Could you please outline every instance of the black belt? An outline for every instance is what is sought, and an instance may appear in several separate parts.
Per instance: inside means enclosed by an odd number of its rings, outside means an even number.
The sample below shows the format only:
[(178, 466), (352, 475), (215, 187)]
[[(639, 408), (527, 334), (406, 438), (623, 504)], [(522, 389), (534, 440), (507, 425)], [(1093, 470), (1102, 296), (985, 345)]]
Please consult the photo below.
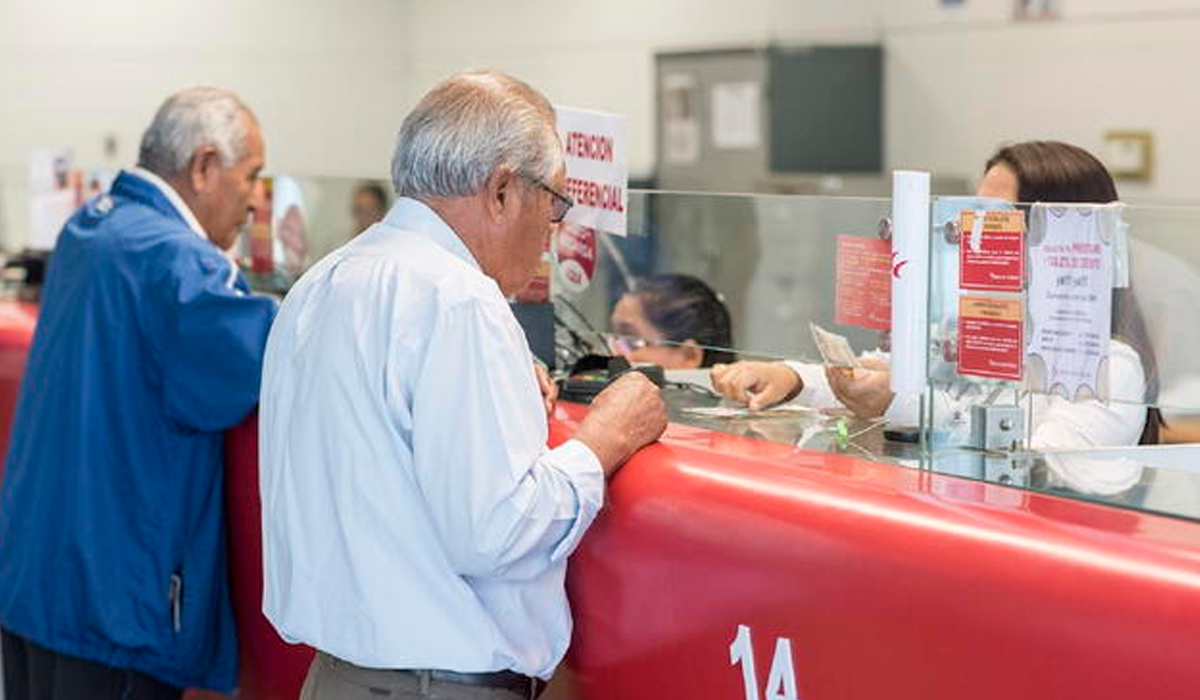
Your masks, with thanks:
[(532, 700), (536, 699), (545, 689), (545, 683), (539, 679), (509, 671), (484, 672), (480, 673), (464, 673), (440, 670), (405, 670), (400, 672), (414, 675), (419, 678), (426, 677), (432, 681), (445, 682), (505, 689)]

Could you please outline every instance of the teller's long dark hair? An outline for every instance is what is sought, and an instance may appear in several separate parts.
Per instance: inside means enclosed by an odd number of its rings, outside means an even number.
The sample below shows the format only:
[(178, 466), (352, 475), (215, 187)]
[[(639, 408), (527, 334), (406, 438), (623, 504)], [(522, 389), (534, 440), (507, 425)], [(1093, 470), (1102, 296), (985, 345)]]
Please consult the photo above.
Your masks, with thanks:
[[(1025, 204), (1040, 202), (1105, 204), (1119, 200), (1114, 180), (1103, 164), (1094, 156), (1082, 148), (1058, 141), (1028, 141), (1002, 147), (987, 162), (985, 172), (997, 165), (1006, 165), (1016, 176), (1018, 184), (1018, 202)], [(1157, 402), (1159, 383), (1154, 349), (1132, 286), (1113, 290), (1112, 317), (1114, 322), (1113, 335), (1133, 348), (1140, 358), (1144, 370), (1146, 386), (1143, 399), (1149, 403)], [(1148, 407), (1146, 421), (1139, 444), (1157, 444), (1163, 421), (1159, 409)]]

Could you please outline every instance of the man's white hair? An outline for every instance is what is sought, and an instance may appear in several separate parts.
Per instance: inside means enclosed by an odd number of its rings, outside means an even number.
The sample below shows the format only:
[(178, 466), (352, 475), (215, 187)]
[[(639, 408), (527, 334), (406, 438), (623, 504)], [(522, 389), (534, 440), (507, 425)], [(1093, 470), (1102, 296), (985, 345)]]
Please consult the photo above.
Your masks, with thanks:
[(196, 151), (207, 146), (215, 147), (223, 167), (230, 167), (245, 156), (247, 132), (254, 113), (231, 91), (214, 87), (198, 86), (185, 89), (169, 97), (158, 109), (151, 124), (142, 136), (137, 164), (165, 178), (184, 173)]
[(393, 184), (398, 195), (417, 198), (468, 196), (478, 193), (485, 181), (497, 168), (502, 167), (529, 178), (546, 181), (563, 161), (562, 149), (555, 130), (554, 110), (546, 98), (524, 82), (497, 71), (467, 71), (453, 75), (430, 91), (405, 119), (400, 129), (392, 165)]

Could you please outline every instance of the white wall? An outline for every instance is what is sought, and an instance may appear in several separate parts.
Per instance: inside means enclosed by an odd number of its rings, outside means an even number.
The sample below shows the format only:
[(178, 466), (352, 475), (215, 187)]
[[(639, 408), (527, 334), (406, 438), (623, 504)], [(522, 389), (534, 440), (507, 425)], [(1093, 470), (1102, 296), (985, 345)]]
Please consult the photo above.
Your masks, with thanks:
[(1003, 141), (1056, 137), (1100, 153), (1103, 132), (1116, 129), (1150, 130), (1155, 138), (1155, 173), (1152, 183), (1119, 183), (1124, 198), (1130, 201), (1200, 201), (1200, 129), (1200, 93), (1193, 88), (1195, 67), (1200, 65), (1200, 3), (1195, 0), (1143, 0), (1135, 4), (1113, 0), (1065, 0), (1061, 22), (1011, 23), (1011, 3), (1000, 0), (968, 0), (967, 7), (954, 11), (941, 10), (931, 0), (894, 0), (882, 4), (887, 63), (886, 138), (888, 163), (894, 167), (930, 168), (937, 172), (978, 175), (985, 157)]
[[(30, 147), (38, 145), (73, 145), (82, 164), (122, 165), (132, 161), (138, 137), (163, 95), (187, 83), (214, 82), (236, 89), (257, 110), (266, 130), (269, 167), (278, 172), (354, 176), (384, 175), (395, 130), (410, 105), (437, 80), (466, 66), (506, 69), (531, 81), (557, 102), (623, 113), (630, 119), (632, 173), (643, 176), (654, 169), (653, 55), (659, 51), (788, 43), (883, 42), (887, 49), (886, 162), (889, 167), (926, 167), (943, 174), (976, 176), (983, 160), (1002, 140), (1060, 137), (1097, 150), (1105, 129), (1151, 129), (1157, 141), (1155, 180), (1147, 185), (1122, 184), (1127, 200), (1200, 200), (1192, 184), (1200, 159), (1200, 92), (1191, 87), (1200, 56), (1200, 0), (1063, 0), (1064, 20), (1046, 23), (1013, 23), (1010, 0), (967, 0), (964, 8), (945, 11), (936, 0), (612, 0), (603, 4), (522, 0), (497, 3), (478, 0), (107, 0), (0, 0), (0, 187), (22, 169)], [(110, 131), (119, 137), (118, 156), (105, 164), (100, 144)], [(0, 225), (23, 212), (0, 189)]]
[(889, 167), (925, 167), (943, 174), (977, 177), (984, 160), (1001, 142), (1033, 138), (1062, 138), (1099, 152), (1103, 132), (1112, 129), (1149, 129), (1157, 139), (1155, 180), (1147, 184), (1121, 183), (1124, 196), (1131, 201), (1200, 201), (1191, 178), (1200, 161), (1200, 92), (1189, 88), (1190, 73), (1200, 60), (1200, 0), (1062, 0), (1062, 19), (1050, 22), (1012, 22), (1012, 0), (967, 0), (962, 8), (945, 9), (935, 0), (747, 0), (743, 2), (668, 0), (653, 3), (613, 0), (603, 5), (526, 0), (504, 3), (481, 3), (462, 0), (413, 0), (412, 99), (442, 76), (466, 66), (492, 66), (519, 74), (547, 92), (557, 102), (625, 113), (630, 119), (632, 173), (645, 175), (653, 170), (654, 128), (653, 56), (656, 51), (785, 43), (883, 42), (887, 50), (886, 163)]
[[(25, 206), (19, 186), (30, 149), (38, 145), (74, 147), (78, 164), (121, 167), (134, 161), (140, 135), (164, 96), (181, 87), (202, 82), (235, 89), (257, 113), (265, 130), (268, 168), (276, 171), (354, 176), (386, 175), (396, 128), (408, 108), (405, 50), (408, 40), (407, 3), (394, 0), (115, 0), (0, 0), (0, 188), (0, 245), (11, 247), (24, 237)], [(102, 144), (107, 133), (118, 135), (118, 154), (110, 160), (104, 157)]]
[(100, 161), (102, 136), (107, 130), (119, 134), (121, 163), (134, 159), (139, 134), (167, 93), (191, 83), (214, 83), (236, 90), (256, 111), (266, 131), (269, 164), (279, 169), (321, 174), (360, 174), (365, 168), (385, 173), (390, 149), (379, 147), (391, 139), (405, 110), (403, 48), (407, 42), (406, 3), (389, 0), (257, 0), (248, 3), (241, 0), (0, 0), (0, 164), (22, 163), (31, 145), (73, 144), (82, 163)]
[(875, 0), (658, 0), (610, 0), (604, 3), (563, 2), (554, 0), (516, 0), (494, 3), (463, 0), (415, 0), (413, 4), (412, 69), (414, 94), (419, 94), (448, 74), (464, 67), (490, 67), (512, 72), (543, 90), (554, 102), (625, 114), (629, 120), (631, 171), (634, 175), (649, 175), (654, 165), (654, 55), (656, 51), (753, 45), (761, 46), (774, 39), (858, 42), (877, 40)]

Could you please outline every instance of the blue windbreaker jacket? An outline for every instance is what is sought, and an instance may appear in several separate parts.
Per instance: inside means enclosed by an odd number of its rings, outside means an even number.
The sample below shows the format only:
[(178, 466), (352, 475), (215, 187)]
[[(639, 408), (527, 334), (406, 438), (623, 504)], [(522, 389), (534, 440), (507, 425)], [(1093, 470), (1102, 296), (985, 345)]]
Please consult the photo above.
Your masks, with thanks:
[(244, 281), (215, 247), (191, 230), (159, 189), (134, 174), (121, 173), (109, 193), (90, 201), (65, 225), (52, 258), (16, 412), (0, 498), (0, 625), (51, 650), (108, 665), (138, 670), (169, 684), (230, 691), (238, 678), (236, 640), (228, 589), (223, 506), (223, 430), (239, 423), (257, 403), (264, 346), (276, 306), (272, 299), (250, 295)]

